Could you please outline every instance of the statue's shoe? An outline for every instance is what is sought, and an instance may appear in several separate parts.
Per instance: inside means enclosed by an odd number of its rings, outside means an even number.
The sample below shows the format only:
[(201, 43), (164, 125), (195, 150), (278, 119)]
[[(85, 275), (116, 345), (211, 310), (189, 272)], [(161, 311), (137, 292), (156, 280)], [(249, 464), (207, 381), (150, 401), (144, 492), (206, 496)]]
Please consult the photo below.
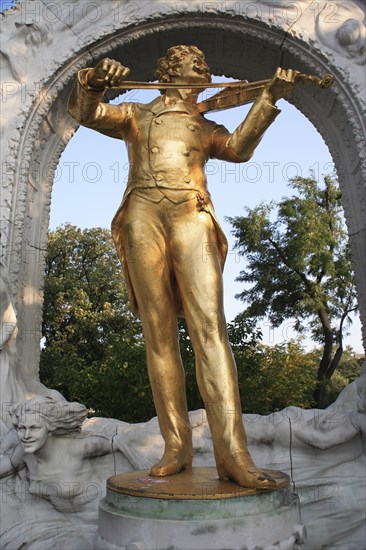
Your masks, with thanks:
[(150, 476), (164, 476), (173, 475), (178, 473), (185, 469), (192, 469), (192, 454), (185, 451), (181, 452), (177, 451), (167, 451), (162, 458), (157, 464), (153, 465), (150, 471)]
[(249, 488), (260, 489), (274, 489), (276, 486), (276, 482), (270, 475), (256, 467), (248, 453), (244, 451), (240, 451), (227, 458), (222, 465), (217, 465), (218, 474), (220, 479), (230, 479), (235, 481), (238, 485)]

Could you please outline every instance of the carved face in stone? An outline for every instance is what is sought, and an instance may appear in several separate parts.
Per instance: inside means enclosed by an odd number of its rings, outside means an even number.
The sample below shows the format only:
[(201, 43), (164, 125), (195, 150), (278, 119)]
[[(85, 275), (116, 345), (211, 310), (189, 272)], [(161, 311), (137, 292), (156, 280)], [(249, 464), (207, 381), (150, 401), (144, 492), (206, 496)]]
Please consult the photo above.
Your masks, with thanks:
[(43, 447), (47, 441), (50, 433), (45, 421), (41, 418), (39, 414), (28, 412), (25, 416), (19, 423), (17, 427), (18, 436), (25, 453), (35, 453)]

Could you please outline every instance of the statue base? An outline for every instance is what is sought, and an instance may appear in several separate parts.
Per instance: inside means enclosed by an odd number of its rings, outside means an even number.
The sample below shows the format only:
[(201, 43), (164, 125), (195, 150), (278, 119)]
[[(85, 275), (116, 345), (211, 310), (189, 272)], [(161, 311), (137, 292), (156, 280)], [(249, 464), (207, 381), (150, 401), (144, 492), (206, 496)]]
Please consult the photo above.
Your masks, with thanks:
[(291, 491), (289, 477), (282, 472), (266, 470), (276, 481), (276, 489), (267, 491), (244, 488), (231, 481), (218, 480), (216, 469), (212, 467), (190, 469), (168, 477), (150, 477), (148, 471), (140, 471), (114, 476), (108, 479), (106, 496), (99, 504), (99, 525), (95, 540), (95, 549), (121, 550), (190, 549), (195, 550), (238, 549), (242, 550), (263, 549), (300, 549), (305, 530), (301, 523), (298, 496)]

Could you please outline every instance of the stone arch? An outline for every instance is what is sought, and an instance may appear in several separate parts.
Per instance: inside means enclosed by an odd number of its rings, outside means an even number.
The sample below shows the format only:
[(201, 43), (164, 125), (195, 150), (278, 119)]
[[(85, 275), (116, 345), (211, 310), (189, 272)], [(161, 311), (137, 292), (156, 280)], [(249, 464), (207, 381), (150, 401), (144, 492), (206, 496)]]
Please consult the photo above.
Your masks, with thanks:
[[(100, 18), (95, 20), (92, 37), (88, 32), (88, 19), (85, 14), (71, 25), (58, 21), (54, 31), (58, 40), (51, 36), (47, 3), (40, 3), (37, 23), (29, 23), (38, 33), (40, 46), (33, 51), (39, 70), (30, 70), (24, 65), (25, 80), (19, 82), (19, 67), (12, 66), (10, 54), (6, 68), (9, 75), (4, 103), (8, 125), (4, 147), (3, 184), (5, 195), (2, 229), (7, 261), (12, 281), (20, 328), (20, 369), (30, 388), (37, 388), (40, 330), (42, 315), (42, 285), (53, 176), (60, 156), (76, 127), (66, 112), (67, 97), (78, 69), (93, 64), (104, 56), (119, 58), (134, 70), (130, 77), (139, 80), (152, 80), (156, 58), (171, 45), (179, 43), (195, 43), (204, 50), (212, 71), (216, 74), (251, 80), (267, 78), (279, 64), (295, 67), (305, 73), (321, 75), (329, 71), (335, 75), (335, 84), (326, 93), (310, 86), (299, 89), (291, 100), (321, 133), (333, 156), (341, 186), (357, 281), (361, 313), (365, 335), (366, 319), (365, 256), (365, 204), (362, 177), (366, 171), (363, 143), (365, 132), (362, 117), (362, 90), (359, 85), (361, 67), (351, 60), (347, 62), (318, 39), (314, 21), (310, 24), (303, 0), (296, 4), (301, 13), (289, 29), (285, 22), (273, 24), (272, 16), (282, 2), (255, 3), (244, 0), (239, 11), (227, 9), (222, 3), (193, 1), (180, 9), (175, 2), (143, 3), (126, 2), (119, 6), (141, 7), (136, 12), (132, 9), (127, 20), (116, 16), (112, 8), (105, 13), (102, 2), (90, 2), (91, 14), (100, 13)], [(19, 7), (7, 15), (13, 27), (19, 29), (24, 13)], [(56, 44), (64, 37), (66, 46), (58, 56)], [(265, 6), (273, 4), (273, 11), (264, 15)], [(87, 4), (76, 1), (68, 4), (79, 7)], [(31, 63), (31, 48), (25, 61)], [(348, 72), (351, 62), (354, 72)], [(38, 65), (46, 60), (45, 66)]]

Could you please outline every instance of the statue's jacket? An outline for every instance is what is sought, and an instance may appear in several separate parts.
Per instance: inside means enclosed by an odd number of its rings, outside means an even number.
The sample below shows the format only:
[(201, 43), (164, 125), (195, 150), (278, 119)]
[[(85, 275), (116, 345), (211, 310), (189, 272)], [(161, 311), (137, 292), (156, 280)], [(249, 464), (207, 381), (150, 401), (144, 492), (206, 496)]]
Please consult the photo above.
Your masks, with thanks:
[(112, 222), (112, 236), (123, 265), (132, 309), (135, 313), (139, 313), (128, 270), (128, 254), (123, 239), (123, 218), (131, 192), (153, 202), (158, 203), (165, 197), (173, 204), (179, 204), (196, 197), (198, 208), (206, 210), (212, 217), (215, 225), (221, 264), (223, 269), (227, 252), (227, 240), (217, 220), (207, 187), (207, 182), (204, 167), (207, 161), (212, 158), (238, 163), (248, 161), (266, 130), (276, 117), (280, 111), (268, 101), (260, 98), (256, 100), (245, 119), (232, 134), (225, 127), (207, 119), (199, 111), (196, 104), (189, 101), (178, 100), (175, 104), (165, 105), (162, 95), (148, 104), (122, 102), (118, 105), (111, 105), (103, 102), (103, 92), (90, 87), (87, 82), (88, 69), (81, 69), (69, 99), (68, 111), (75, 120), (86, 127), (94, 129), (108, 136), (124, 140), (127, 147), (130, 166), (127, 186), (120, 206)]

